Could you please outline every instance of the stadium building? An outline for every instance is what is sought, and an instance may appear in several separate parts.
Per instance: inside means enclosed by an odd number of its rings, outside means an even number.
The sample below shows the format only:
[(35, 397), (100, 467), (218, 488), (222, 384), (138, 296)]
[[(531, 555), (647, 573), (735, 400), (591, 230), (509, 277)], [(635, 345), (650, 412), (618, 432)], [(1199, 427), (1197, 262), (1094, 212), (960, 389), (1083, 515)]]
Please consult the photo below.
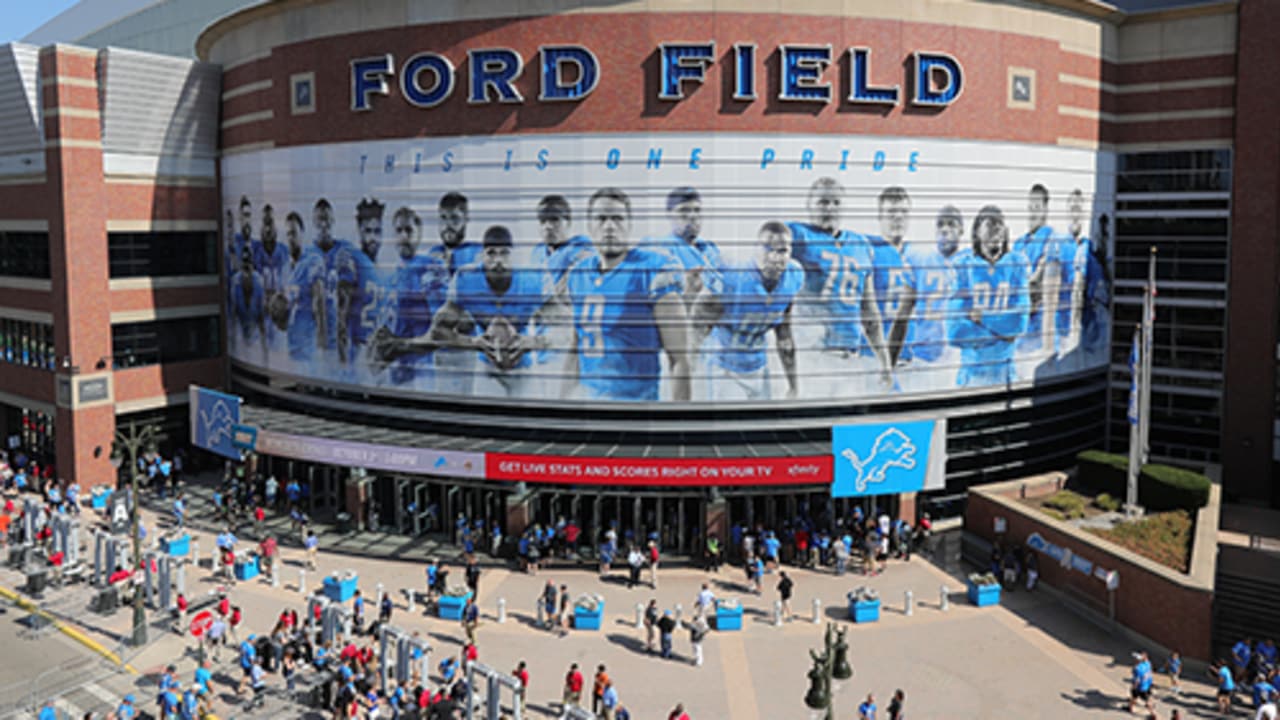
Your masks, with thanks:
[(83, 484), (110, 483), (112, 431), (131, 422), (162, 422), (168, 437), (234, 455), (248, 447), (267, 471), (307, 483), (312, 513), (412, 532), (461, 514), (514, 528), (571, 515), (593, 532), (613, 523), (639, 534), (661, 528), (669, 548), (695, 549), (706, 531), (875, 504), (910, 517), (927, 507), (942, 515), (969, 485), (1067, 466), (1081, 449), (1128, 446), (1129, 352), (1154, 246), (1158, 283), (1151, 418), (1152, 458), (1219, 473), (1229, 500), (1277, 505), (1277, 215), (1280, 103), (1267, 78), (1280, 6), (1263, 0), (822, 1), (545, 3), (311, 0), (134, 2), (122, 18), (87, 0), (0, 54), (0, 317), (3, 321), (0, 431)]

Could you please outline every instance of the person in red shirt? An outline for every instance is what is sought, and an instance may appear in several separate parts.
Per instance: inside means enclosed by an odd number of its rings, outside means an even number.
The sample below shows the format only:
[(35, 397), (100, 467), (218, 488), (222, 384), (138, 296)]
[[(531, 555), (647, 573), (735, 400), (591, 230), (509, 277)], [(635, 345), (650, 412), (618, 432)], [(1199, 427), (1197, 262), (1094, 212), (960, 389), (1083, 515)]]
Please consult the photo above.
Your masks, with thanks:
[(682, 703), (678, 703), (668, 716), (668, 720), (690, 720), (689, 715), (684, 710)]
[(562, 701), (562, 713), (566, 710), (569, 705), (580, 707), (581, 699), (581, 694), (584, 683), (584, 679), (578, 667), (578, 663), (573, 663), (566, 674), (564, 690)]
[(230, 607), (229, 598), (224, 594), (220, 596), (220, 598), (217, 607), (217, 611), (222, 618), (226, 618), (230, 612)]
[(809, 535), (807, 531), (803, 529), (799, 529), (794, 534), (797, 555), (796, 560), (797, 567), (807, 567), (809, 558)]
[(258, 536), (262, 536), (262, 531), (265, 518), (265, 509), (260, 505), (256, 506), (254, 511), (255, 531)]
[(478, 658), (478, 650), (476, 645), (472, 643), (469, 643), (464, 646), (462, 653), (464, 667), (470, 663), (476, 661)]
[(520, 681), (521, 685), (518, 692), (521, 702), (522, 708), (526, 698), (529, 681), (529, 674), (525, 660), (520, 660), (512, 674)]
[(186, 616), (189, 604), (183, 593), (179, 592), (176, 599), (175, 604), (177, 612), (175, 618), (174, 632), (180, 635), (185, 635)]

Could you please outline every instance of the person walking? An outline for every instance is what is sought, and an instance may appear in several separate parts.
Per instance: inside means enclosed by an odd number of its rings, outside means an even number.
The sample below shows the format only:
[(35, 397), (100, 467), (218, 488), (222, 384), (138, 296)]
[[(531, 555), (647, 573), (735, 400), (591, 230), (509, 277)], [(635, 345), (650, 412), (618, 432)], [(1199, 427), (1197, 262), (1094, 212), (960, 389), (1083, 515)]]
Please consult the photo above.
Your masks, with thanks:
[(690, 625), (690, 637), (693, 654), (693, 665), (700, 667), (703, 663), (703, 642), (710, 628), (705, 614), (696, 614)]
[(477, 642), (475, 634), (479, 623), (479, 613), (478, 606), (473, 597), (467, 599), (462, 615), (462, 626), (467, 637), (468, 643), (473, 645)]
[(648, 653), (653, 653), (656, 630), (659, 617), (659, 610), (657, 604), (656, 599), (651, 599), (649, 603), (645, 608), (643, 620), (646, 633), (646, 648)]
[(572, 663), (566, 675), (562, 699), (562, 714), (566, 713), (569, 706), (581, 707), (581, 696), (584, 680), (577, 663)]
[(894, 694), (892, 699), (887, 709), (888, 715), (888, 720), (903, 720), (904, 716), (905, 693), (902, 689), (897, 689)]
[(780, 579), (776, 587), (781, 603), (782, 617), (786, 620), (791, 621), (794, 617), (791, 606), (791, 600), (794, 584), (786, 571), (780, 571)]
[(1221, 714), (1229, 714), (1231, 710), (1232, 697), (1235, 690), (1235, 681), (1231, 668), (1225, 659), (1221, 659), (1217, 664), (1216, 668), (1211, 667), (1210, 674), (1216, 676), (1218, 680), (1217, 701), (1218, 709)]
[(611, 683), (605, 664), (599, 664), (594, 676), (593, 687), (592, 710), (593, 714), (600, 715), (603, 709), (603, 696), (606, 689)]
[(556, 623), (557, 591), (553, 581), (547, 580), (542, 594), (543, 614), (543, 620), (544, 628), (549, 630), (555, 627)]
[(1182, 665), (1182, 660), (1179, 652), (1175, 649), (1167, 659), (1164, 665), (1164, 669), (1170, 681), (1170, 693), (1176, 695), (1181, 693), (1180, 676)]
[(359, 635), (363, 633), (364, 621), (365, 600), (360, 589), (356, 589), (352, 601), (353, 633)]
[(660, 637), (661, 657), (669, 660), (672, 656), (672, 636), (676, 626), (676, 622), (670, 610), (665, 610), (662, 616), (657, 623)]
[(1131, 689), (1128, 710), (1132, 714), (1137, 701), (1142, 701), (1149, 713), (1153, 710), (1153, 704), (1151, 698), (1151, 689), (1153, 681), (1153, 672), (1151, 664), (1145, 652), (1140, 652), (1135, 654), (1136, 663), (1132, 671)]
[(519, 697), (521, 709), (525, 706), (527, 699), (527, 690), (529, 682), (529, 673), (527, 669), (526, 661), (520, 659), (516, 668), (512, 671), (512, 675), (518, 679), (520, 683), (520, 687), (516, 690), (516, 695)]
[(714, 593), (710, 589), (708, 583), (703, 583), (700, 591), (695, 601), (694, 605), (695, 615), (701, 616), (714, 611), (715, 599)]
[(477, 561), (474, 556), (468, 558), (465, 568), (465, 583), (472, 593), (473, 598), (478, 602), (478, 585), (480, 577), (480, 568)]
[(570, 599), (567, 589), (567, 585), (562, 584), (559, 589), (559, 606), (556, 621), (561, 638), (567, 636), (569, 623), (569, 603)]
[(642, 567), (644, 563), (644, 558), (637, 547), (633, 546), (629, 549), (628, 558), (629, 574), (628, 589), (634, 588), (640, 581), (640, 575)]
[(601, 704), (603, 711), (603, 720), (617, 720), (617, 711), (619, 704), (618, 692), (611, 681), (607, 680), (605, 684), (601, 700)]
[(656, 541), (650, 540), (648, 543), (648, 562), (650, 573), (650, 585), (653, 590), (658, 589), (658, 571), (660, 555)]
[(668, 715), (668, 720), (690, 720), (689, 716), (685, 711), (682, 703), (677, 703), (677, 704)]
[(875, 703), (873, 694), (869, 693), (865, 700), (858, 707), (858, 711), (857, 720), (875, 720), (875, 715), (877, 707)]
[(307, 569), (314, 572), (317, 568), (318, 540), (314, 530), (308, 529), (304, 541), (304, 545), (306, 556)]

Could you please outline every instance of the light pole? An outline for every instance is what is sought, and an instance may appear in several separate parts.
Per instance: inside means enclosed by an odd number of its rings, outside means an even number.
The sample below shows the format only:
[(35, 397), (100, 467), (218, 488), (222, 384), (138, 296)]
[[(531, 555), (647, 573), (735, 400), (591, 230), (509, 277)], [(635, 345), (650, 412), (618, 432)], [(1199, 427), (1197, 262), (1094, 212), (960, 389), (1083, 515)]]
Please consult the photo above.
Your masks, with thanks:
[[(115, 431), (115, 443), (116, 449), (112, 457), (112, 465), (118, 469), (126, 454), (129, 463), (130, 491), (131, 495), (130, 520), (135, 567), (131, 569), (135, 574), (142, 564), (140, 522), (140, 498), (138, 486), (139, 475), (137, 459), (141, 449), (155, 447), (159, 433), (154, 423), (140, 426), (131, 421), (126, 427)], [(146, 621), (142, 589), (135, 586), (133, 600), (133, 622), (132, 645), (138, 648), (147, 642)]]
[(834, 698), (844, 682), (852, 677), (853, 670), (847, 659), (849, 646), (845, 638), (845, 629), (836, 630), (834, 623), (828, 623), (824, 639), (824, 649), (820, 654), (810, 651), (810, 656), (814, 664), (808, 673), (810, 686), (804, 698), (810, 720), (834, 720)]

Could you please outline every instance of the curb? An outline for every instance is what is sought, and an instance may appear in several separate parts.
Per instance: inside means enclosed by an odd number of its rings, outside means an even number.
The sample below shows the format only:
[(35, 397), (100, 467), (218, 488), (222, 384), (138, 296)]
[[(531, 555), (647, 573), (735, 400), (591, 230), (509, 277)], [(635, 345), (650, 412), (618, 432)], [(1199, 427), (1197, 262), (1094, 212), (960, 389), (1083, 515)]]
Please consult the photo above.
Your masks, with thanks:
[(131, 665), (125, 662), (116, 654), (78, 629), (63, 622), (56, 617), (43, 610), (39, 606), (23, 597), (18, 592), (0, 585), (0, 596), (9, 600), (22, 609), (37, 615), (48, 621), (63, 634), (133, 675), (139, 675), (138, 671)]

